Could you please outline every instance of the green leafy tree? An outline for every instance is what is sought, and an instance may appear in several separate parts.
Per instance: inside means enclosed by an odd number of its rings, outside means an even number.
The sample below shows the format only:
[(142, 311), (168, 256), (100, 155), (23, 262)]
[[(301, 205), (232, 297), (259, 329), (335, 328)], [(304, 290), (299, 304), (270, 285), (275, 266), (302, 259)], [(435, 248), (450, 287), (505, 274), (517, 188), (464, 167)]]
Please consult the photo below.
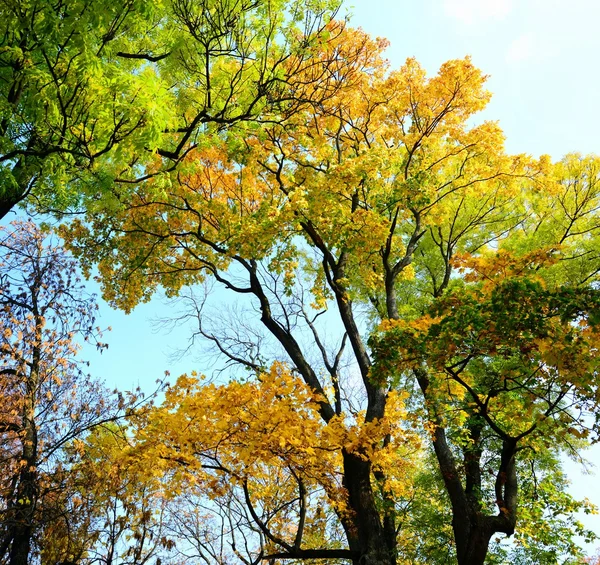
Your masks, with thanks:
[[(238, 121), (281, 119), (306, 104), (316, 103), (314, 82), (328, 80), (327, 74), (312, 72), (314, 44), (328, 39), (324, 27), (336, 6), (334, 2), (264, 1), (241, 0), (163, 1), (133, 0), (113, 6), (96, 0), (15, 2), (7, 0), (1, 2), (0, 86), (0, 218), (24, 198), (37, 209), (63, 211), (76, 207), (83, 194), (110, 199), (112, 182), (127, 183), (153, 176), (166, 179), (191, 148), (202, 143), (206, 130), (220, 130)], [(294, 80), (297, 73), (312, 77), (307, 83)]]

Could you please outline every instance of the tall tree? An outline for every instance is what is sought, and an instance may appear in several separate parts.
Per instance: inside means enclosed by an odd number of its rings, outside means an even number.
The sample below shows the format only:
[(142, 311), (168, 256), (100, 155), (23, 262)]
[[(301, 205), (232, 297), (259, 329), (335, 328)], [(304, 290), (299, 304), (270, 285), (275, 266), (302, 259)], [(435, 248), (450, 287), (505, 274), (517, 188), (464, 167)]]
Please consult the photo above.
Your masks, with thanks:
[(0, 357), (2, 361), (0, 387), (0, 454), (2, 465), (0, 484), (0, 562), (12, 565), (24, 565), (32, 562), (34, 546), (39, 535), (60, 509), (56, 501), (61, 499), (60, 489), (67, 464), (62, 456), (64, 448), (83, 436), (91, 427), (116, 418), (120, 404), (104, 391), (100, 384), (83, 373), (83, 362), (77, 359), (76, 337), (96, 341), (99, 336), (94, 317), (97, 307), (92, 296), (87, 294), (79, 281), (74, 259), (60, 247), (47, 241), (47, 234), (30, 222), (16, 222), (1, 231), (0, 241)]
[[(295, 80), (306, 84), (321, 65), (325, 74), (334, 60), (340, 70), (329, 77), (331, 95), (280, 122), (254, 128), (246, 124), (204, 137), (205, 144), (192, 146), (178, 172), (144, 184), (131, 184), (108, 209), (94, 201), (85, 220), (76, 222), (63, 232), (87, 267), (98, 264), (106, 298), (128, 311), (162, 285), (171, 294), (210, 278), (251, 301), (248, 310), (234, 326), (214, 324), (200, 314), (198, 333), (208, 338), (229, 361), (241, 364), (257, 376), (257, 383), (194, 393), (196, 385), (183, 379), (163, 411), (157, 411), (143, 450), (184, 469), (195, 469), (214, 489), (229, 475), (246, 503), (253, 526), (266, 540), (253, 559), (345, 558), (355, 563), (390, 565), (402, 559), (402, 485), (409, 484), (418, 461), (401, 448), (412, 444), (412, 426), (431, 444), (449, 502), (445, 520), (452, 528), (458, 564), (483, 564), (493, 533), (513, 534), (518, 518), (518, 460), (531, 452), (567, 448), (585, 433), (586, 415), (597, 404), (597, 313), (598, 159), (571, 155), (558, 164), (505, 154), (501, 129), (492, 121), (473, 126), (472, 116), (488, 103), (484, 75), (467, 59), (448, 62), (430, 79), (414, 59), (391, 72), (380, 55), (386, 43), (333, 23), (331, 40), (319, 44), (307, 78), (300, 72)], [(305, 524), (318, 522), (318, 511), (305, 509), (321, 491), (345, 539), (344, 547), (306, 545)], [(273, 488), (251, 483), (273, 479), (267, 470), (277, 459), (287, 489), (280, 504), (271, 499)], [(265, 423), (252, 402), (265, 394), (273, 404), (273, 428)], [(325, 340), (334, 318), (341, 331), (336, 343)], [(222, 441), (215, 445), (205, 436), (210, 423)], [(244, 324), (252, 311), (265, 331)], [(286, 509), (296, 516), (292, 533), (289, 518), (274, 519)], [(277, 357), (289, 364), (289, 369), (268, 368)], [(290, 371), (305, 384), (290, 384)], [(202, 310), (202, 301), (191, 298), (191, 305)], [(296, 391), (308, 396), (294, 404)], [(296, 428), (314, 431), (309, 438)], [(312, 468), (312, 453), (321, 454)], [(217, 396), (205, 407), (201, 400)]]

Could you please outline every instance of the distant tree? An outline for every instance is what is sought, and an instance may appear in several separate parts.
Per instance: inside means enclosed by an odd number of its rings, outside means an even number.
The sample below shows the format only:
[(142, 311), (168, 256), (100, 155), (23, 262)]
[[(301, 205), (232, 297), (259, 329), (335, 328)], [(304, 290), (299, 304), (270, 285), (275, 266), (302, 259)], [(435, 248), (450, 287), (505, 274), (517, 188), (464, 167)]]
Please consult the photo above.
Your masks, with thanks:
[(597, 550), (594, 556), (587, 558), (582, 562), (588, 565), (596, 565), (600, 564), (600, 551)]
[(55, 506), (60, 509), (52, 521), (45, 523), (40, 550), (41, 564), (76, 563), (80, 565), (141, 565), (155, 558), (163, 558), (165, 563), (171, 563), (168, 553), (173, 544), (168, 537), (165, 517), (166, 498), (162, 495), (159, 481), (139, 476), (133, 463), (124, 461), (119, 457), (129, 446), (126, 427), (114, 423), (96, 427), (85, 437), (85, 441), (76, 441), (66, 449), (70, 464), (63, 478)]
[(108, 394), (99, 383), (84, 373), (85, 364), (76, 357), (78, 346), (75, 340), (79, 338), (94, 342), (101, 348), (106, 346), (98, 340), (100, 333), (95, 321), (97, 305), (81, 284), (74, 259), (31, 221), (20, 221), (0, 230), (0, 465), (0, 564), (25, 565), (33, 562), (44, 543), (43, 534), (64, 510), (63, 498), (71, 496), (64, 489), (69, 462), (64, 450), (81, 439), (92, 427), (115, 419), (123, 404)]

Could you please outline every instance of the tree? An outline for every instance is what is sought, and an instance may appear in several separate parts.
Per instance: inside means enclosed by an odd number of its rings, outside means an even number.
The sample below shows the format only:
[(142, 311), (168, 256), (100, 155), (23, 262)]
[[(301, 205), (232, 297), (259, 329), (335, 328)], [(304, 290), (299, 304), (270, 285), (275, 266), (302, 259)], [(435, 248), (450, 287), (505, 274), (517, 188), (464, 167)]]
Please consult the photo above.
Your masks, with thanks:
[[(540, 457), (549, 445), (562, 444), (571, 449), (578, 438), (587, 437), (593, 427), (583, 414), (593, 414), (598, 400), (597, 374), (596, 327), (600, 303), (598, 292), (592, 289), (564, 288), (548, 290), (542, 282), (540, 257), (528, 254), (515, 261), (500, 252), (493, 252), (490, 264), (483, 258), (462, 265), (470, 271), (465, 280), (480, 278), (474, 273), (481, 269), (487, 283), (458, 287), (436, 302), (425, 316), (408, 323), (411, 329), (401, 329), (405, 321), (389, 322), (393, 326), (375, 346), (387, 374), (399, 369), (412, 370), (426, 401), (426, 419), (434, 429), (432, 440), (452, 508), (454, 533), (459, 563), (483, 562), (491, 536), (498, 532), (513, 535), (518, 515), (517, 453), (530, 449)], [(448, 441), (450, 434), (462, 458), (459, 463)], [(495, 516), (490, 510), (489, 501), (494, 501), (499, 511)], [(536, 278), (523, 275), (530, 269), (538, 274)], [(493, 482), (483, 477), (486, 470), (493, 475)]]
[(205, 130), (220, 129), (241, 120), (270, 119), (271, 114), (284, 115), (314, 101), (314, 81), (328, 81), (326, 74), (314, 74), (309, 82), (294, 81), (295, 73), (311, 74), (313, 43), (326, 40), (325, 25), (336, 8), (336, 2), (221, 0), (156, 2), (145, 0), (131, 0), (122, 5), (109, 6), (96, 0), (15, 2), (6, 0), (0, 3), (1, 26), (0, 73), (0, 218), (24, 199), (40, 210), (68, 211), (77, 207), (82, 195), (110, 197), (112, 182), (128, 183), (174, 170), (190, 148), (201, 142)]
[(94, 318), (97, 307), (92, 296), (86, 294), (78, 278), (75, 261), (60, 247), (47, 240), (47, 234), (29, 221), (14, 223), (3, 229), (0, 241), (0, 351), (2, 362), (0, 388), (0, 454), (3, 472), (0, 481), (0, 562), (12, 565), (23, 565), (33, 562), (34, 546), (37, 552), (44, 543), (40, 540), (53, 521), (60, 519), (62, 499), (71, 493), (63, 492), (69, 462), (64, 456), (66, 448), (82, 438), (87, 431), (101, 423), (114, 420), (119, 415), (120, 403), (105, 392), (100, 384), (82, 372), (83, 363), (75, 357), (78, 347), (74, 340), (78, 336), (104, 346), (98, 339), (100, 334)]
[(128, 429), (119, 422), (96, 427), (83, 440), (77, 441), (68, 448), (69, 457), (72, 462), (61, 486), (62, 501), (60, 506), (62, 511), (44, 530), (41, 551), (41, 563), (69, 565), (67, 564), (141, 565), (157, 559), (172, 563), (172, 557), (169, 553), (173, 546), (166, 530), (166, 498), (160, 494), (160, 482), (155, 478), (146, 480), (135, 473), (135, 469), (119, 460), (119, 454), (129, 446)]
[[(598, 242), (598, 158), (570, 155), (557, 164), (503, 153), (503, 134), (496, 123), (473, 125), (470, 118), (490, 100), (482, 73), (468, 59), (445, 62), (437, 76), (429, 79), (414, 60), (391, 72), (380, 55), (386, 42), (371, 40), (360, 31), (344, 29), (315, 52), (315, 66), (336, 59), (344, 72), (332, 76), (334, 94), (280, 122), (256, 128), (243, 124), (204, 138), (207, 143), (191, 148), (181, 168), (166, 181), (132, 185), (118, 192), (121, 203), (104, 211), (96, 202), (85, 218), (64, 229), (63, 233), (87, 268), (97, 263), (107, 299), (128, 311), (162, 285), (171, 296), (209, 278), (247, 299), (242, 319), (231, 326), (210, 323), (202, 314), (203, 300), (188, 297), (200, 314), (198, 334), (208, 338), (229, 361), (243, 366), (256, 378), (215, 389), (183, 379), (142, 431), (138, 455), (161, 461), (172, 476), (200, 482), (214, 497), (228, 492), (246, 504), (257, 544), (248, 563), (267, 559), (344, 559), (369, 564), (415, 562), (403, 513), (418, 485), (419, 468), (428, 460), (415, 445), (415, 434), (431, 446), (448, 503), (439, 520), (454, 536), (449, 555), (461, 565), (484, 563), (493, 534), (512, 534), (538, 492), (525, 487), (527, 473), (518, 474), (519, 462), (527, 461), (534, 474), (548, 468), (548, 460), (562, 450), (575, 452), (596, 425), (590, 418), (597, 404)], [(264, 333), (243, 323), (251, 313), (263, 325)], [(341, 336), (328, 342), (325, 337), (335, 327), (334, 316)], [(324, 515), (336, 523), (316, 533)]]

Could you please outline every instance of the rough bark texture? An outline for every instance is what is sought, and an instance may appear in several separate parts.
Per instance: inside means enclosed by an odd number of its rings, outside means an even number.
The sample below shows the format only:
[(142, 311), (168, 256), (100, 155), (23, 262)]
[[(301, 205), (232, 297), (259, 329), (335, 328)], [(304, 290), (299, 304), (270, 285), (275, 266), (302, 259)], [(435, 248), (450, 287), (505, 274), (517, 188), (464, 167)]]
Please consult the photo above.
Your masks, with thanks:
[(353, 511), (352, 518), (357, 535), (359, 557), (358, 562), (370, 565), (394, 565), (395, 561), (393, 555), (389, 550), (384, 530), (379, 513), (375, 505), (375, 498), (372, 485), (371, 464), (355, 454), (344, 453), (343, 457), (344, 465), (344, 486), (348, 490), (350, 507)]
[(40, 357), (39, 347), (34, 349), (32, 368), (27, 385), (27, 396), (23, 412), (23, 427), (22, 454), (21, 459), (23, 463), (22, 469), (19, 475), (19, 483), (16, 495), (16, 503), (13, 510), (12, 543), (9, 555), (9, 565), (27, 565), (31, 549), (34, 515), (36, 509), (38, 490), (37, 470), (38, 458), (38, 442), (35, 418), (35, 397), (38, 386), (38, 372)]

